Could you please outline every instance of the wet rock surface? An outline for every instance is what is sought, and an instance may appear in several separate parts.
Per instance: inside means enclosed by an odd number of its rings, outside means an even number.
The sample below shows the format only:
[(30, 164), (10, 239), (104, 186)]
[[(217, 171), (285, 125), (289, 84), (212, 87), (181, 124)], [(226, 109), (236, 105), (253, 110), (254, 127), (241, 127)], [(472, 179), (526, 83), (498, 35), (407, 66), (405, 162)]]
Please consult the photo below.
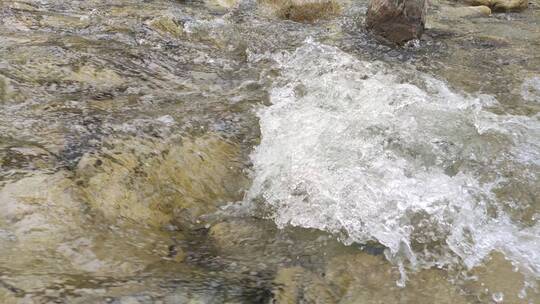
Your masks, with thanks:
[(395, 282), (400, 279), (399, 271), (394, 267), (389, 266), (382, 256), (376, 256), (360, 253), (352, 255), (338, 256), (327, 265), (326, 278), (338, 291), (341, 299), (340, 303), (372, 303), (405, 301), (407, 303), (468, 303), (468, 301), (460, 295), (458, 290), (445, 279), (444, 273), (434, 270), (423, 271), (411, 276), (408, 282), (408, 288), (404, 289), (396, 286)]
[(300, 267), (292, 267), (288, 268), (282, 268), (277, 273), (273, 283), (274, 287), (272, 293), (273, 303), (282, 303), (286, 304), (291, 303), (311, 303), (318, 304), (329, 303), (327, 304), (337, 303), (338, 298), (334, 293), (330, 286), (319, 276)]
[(528, 8), (528, 1), (522, 0), (491, 0), (490, 5), (494, 11), (501, 12), (521, 11)]
[(424, 31), (425, 25), (426, 3), (422, 0), (371, 0), (367, 13), (366, 22), (366, 27), (370, 30), (393, 43), (402, 44), (410, 40), (419, 39)]
[(81, 186), (82, 199), (94, 208), (102, 212), (107, 217), (121, 217), (137, 222), (159, 227), (174, 222), (181, 226), (189, 227), (196, 224), (198, 217), (216, 210), (220, 204), (240, 199), (247, 181), (240, 167), (239, 150), (237, 146), (216, 136), (210, 135), (194, 139), (186, 138), (175, 144), (165, 144), (161, 141), (137, 141), (113, 142), (107, 145), (110, 149), (102, 150), (99, 155), (86, 155), (79, 163), (76, 176), (77, 184)]
[(445, 18), (469, 18), (486, 17), (491, 15), (491, 10), (488, 6), (480, 5), (479, 6), (463, 7), (448, 8), (444, 10)]
[(528, 1), (522, 0), (465, 0), (464, 3), (475, 6), (487, 6), (491, 8), (495, 12), (517, 12), (522, 11), (528, 8)]

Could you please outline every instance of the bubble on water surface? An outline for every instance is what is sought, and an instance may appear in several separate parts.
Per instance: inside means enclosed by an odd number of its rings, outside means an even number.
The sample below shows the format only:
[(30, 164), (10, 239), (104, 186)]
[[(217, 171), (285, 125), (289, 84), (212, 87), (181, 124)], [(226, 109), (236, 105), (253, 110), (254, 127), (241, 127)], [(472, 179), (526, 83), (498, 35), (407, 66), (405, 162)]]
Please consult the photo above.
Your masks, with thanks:
[(272, 105), (259, 110), (262, 140), (252, 155), (254, 166), (254, 182), (246, 198), (256, 201), (264, 201), (278, 226), (290, 225), (321, 229), (340, 235), (346, 243), (376, 241), (387, 247), (387, 257), (399, 265), (403, 263), (413, 267), (429, 267), (460, 263), (470, 267), (476, 266), (493, 251), (500, 251), (518, 264), (524, 273), (540, 276), (540, 226), (536, 221), (527, 225), (515, 221), (494, 192), (509, 176), (526, 184), (531, 193), (538, 185), (539, 120), (535, 117), (497, 115), (483, 109), (497, 101), (487, 96), (471, 97), (453, 92), (442, 82), (417, 72), (399, 71), (380, 63), (363, 62), (335, 48), (308, 41), (293, 53), (281, 53), (273, 57), (281, 71), (282, 78), (271, 92)]

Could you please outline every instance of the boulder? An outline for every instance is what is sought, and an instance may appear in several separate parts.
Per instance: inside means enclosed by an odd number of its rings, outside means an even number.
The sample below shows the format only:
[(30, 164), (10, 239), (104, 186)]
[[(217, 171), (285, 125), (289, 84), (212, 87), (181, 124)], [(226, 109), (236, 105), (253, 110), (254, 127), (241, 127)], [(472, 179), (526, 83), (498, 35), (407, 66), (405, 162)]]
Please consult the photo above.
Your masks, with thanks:
[(373, 32), (384, 39), (396, 44), (402, 44), (410, 40), (419, 39), (423, 33), (425, 25), (426, 4), (424, 0), (371, 0), (367, 13), (366, 24), (367, 29)]

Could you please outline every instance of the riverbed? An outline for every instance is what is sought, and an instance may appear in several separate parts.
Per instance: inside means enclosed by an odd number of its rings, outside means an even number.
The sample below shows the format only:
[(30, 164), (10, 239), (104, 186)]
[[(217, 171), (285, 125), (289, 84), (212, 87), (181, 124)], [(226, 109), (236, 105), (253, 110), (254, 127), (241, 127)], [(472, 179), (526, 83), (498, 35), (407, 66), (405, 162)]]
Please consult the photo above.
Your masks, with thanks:
[(0, 303), (539, 303), (540, 291), (540, 2), (533, 0), (525, 11), (471, 17), (458, 13), (455, 2), (433, 1), (429, 4), (425, 36), (402, 47), (388, 46), (362, 28), (369, 1), (337, 1), (325, 14), (295, 19), (251, 0), (166, 1), (104, 0), (76, 1), (0, 1)]

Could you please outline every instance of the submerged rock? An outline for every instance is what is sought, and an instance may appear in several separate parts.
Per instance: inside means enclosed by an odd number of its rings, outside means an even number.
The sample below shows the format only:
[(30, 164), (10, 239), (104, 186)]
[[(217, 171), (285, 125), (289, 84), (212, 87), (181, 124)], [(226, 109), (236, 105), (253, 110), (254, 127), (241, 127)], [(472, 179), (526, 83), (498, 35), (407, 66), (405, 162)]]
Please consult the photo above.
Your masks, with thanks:
[(283, 19), (287, 19), (298, 22), (313, 22), (320, 19), (327, 19), (335, 16), (339, 14), (341, 10), (341, 8), (338, 2), (334, 0), (258, 0), (263, 9), (269, 11), (271, 14)]
[(3, 102), (5, 102), (7, 94), (7, 86), (6, 81), (2, 78), (4, 77), (0, 77), (0, 103)]
[(212, 245), (221, 256), (225, 256), (234, 257), (235, 261), (239, 261), (241, 266), (246, 266), (257, 271), (266, 270), (271, 265), (277, 264), (286, 259), (287, 253), (283, 249), (287, 247), (279, 245), (278, 229), (269, 222), (252, 219), (230, 219), (230, 220), (218, 223), (212, 226), (209, 231), (209, 235)]
[(419, 39), (424, 32), (426, 8), (425, 0), (371, 0), (368, 10), (366, 21), (366, 27), (376, 34), (391, 42), (398, 44), (402, 44), (410, 40)]
[(239, 0), (206, 0), (205, 3), (211, 7), (219, 7), (228, 9), (232, 8), (238, 4), (239, 2)]
[(17, 298), (14, 292), (11, 291), (5, 288), (0, 287), (0, 303), (7, 304), (17, 304), (22, 302), (21, 299)]
[(471, 275), (475, 280), (466, 281), (464, 288), (468, 293), (473, 295), (481, 302), (490, 302), (495, 297), (497, 298), (504, 297), (504, 303), (540, 303), (540, 295), (533, 290), (534, 287), (529, 289), (527, 287), (531, 287), (535, 284), (530, 285), (526, 282), (532, 282), (521, 273), (515, 270), (515, 266), (500, 253), (493, 253), (485, 260), (485, 265), (477, 266), (471, 270)]
[(467, 303), (452, 284), (446, 280), (442, 271), (432, 270), (425, 270), (410, 276), (406, 283), (406, 288), (400, 288), (395, 284), (400, 278), (399, 270), (381, 256), (375, 256), (364, 253), (336, 256), (327, 266), (325, 280), (333, 286), (340, 298), (339, 303), (439, 303)]
[(490, 5), (493, 11), (499, 12), (510, 11), (520, 11), (526, 9), (528, 6), (528, 0), (490, 0)]
[(133, 274), (143, 269), (147, 265), (160, 260), (167, 254), (168, 239), (163, 233), (134, 226), (124, 225), (122, 232), (118, 233), (99, 217), (92, 216), (82, 202), (78, 201), (74, 195), (76, 187), (68, 173), (62, 171), (53, 175), (40, 174), (6, 184), (0, 191), (0, 231), (4, 231), (5, 237), (0, 237), (0, 263), (17, 272), (25, 270), (30, 264), (34, 272), (71, 273), (75, 274), (88, 273), (119, 277)]
[(337, 303), (336, 297), (328, 284), (319, 276), (299, 266), (283, 268), (277, 271), (273, 284), (274, 287), (272, 291), (273, 303), (278, 304), (313, 303), (314, 304), (328, 304)]
[(526, 9), (528, 6), (528, 0), (464, 0), (463, 2), (470, 5), (475, 6), (485, 6), (490, 7), (493, 11), (497, 12), (514, 11), (520, 11)]
[(443, 10), (444, 17), (450, 19), (469, 18), (482, 17), (491, 15), (491, 10), (489, 7), (481, 5), (483, 6), (458, 7), (450, 7)]
[(0, 75), (0, 104), (3, 103), (14, 103), (17, 95), (12, 86), (9, 79)]
[(527, 79), (524, 81), (521, 87), (521, 95), (524, 100), (531, 102), (540, 102), (540, 78), (539, 76), (535, 76)]
[(77, 171), (77, 175), (83, 201), (102, 213), (108, 218), (124, 218), (153, 226), (163, 226), (174, 220), (181, 226), (189, 226), (195, 224), (199, 216), (214, 211), (220, 204), (240, 199), (242, 190), (246, 180), (239, 167), (239, 147), (216, 136), (209, 135), (194, 139), (184, 139), (181, 143), (169, 144), (158, 141), (128, 140), (113, 143), (114, 147), (103, 151), (101, 156), (87, 155), (80, 161)]
[(466, 4), (473, 6), (490, 6), (490, 0), (464, 0), (463, 2)]

